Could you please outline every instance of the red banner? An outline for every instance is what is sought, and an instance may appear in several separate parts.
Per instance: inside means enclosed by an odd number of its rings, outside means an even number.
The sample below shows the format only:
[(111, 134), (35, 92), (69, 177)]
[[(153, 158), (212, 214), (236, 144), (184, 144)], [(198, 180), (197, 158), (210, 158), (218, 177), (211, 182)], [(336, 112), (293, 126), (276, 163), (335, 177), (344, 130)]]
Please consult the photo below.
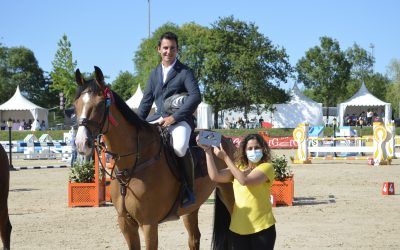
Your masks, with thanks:
[[(263, 136), (264, 140), (266, 140), (270, 148), (275, 149), (295, 149), (297, 148), (297, 144), (293, 137), (269, 137)], [(238, 137), (230, 136), (232, 137), (227, 136), (227, 137), (232, 139), (233, 143), (238, 147), (240, 143), (243, 139), (243, 137)]]

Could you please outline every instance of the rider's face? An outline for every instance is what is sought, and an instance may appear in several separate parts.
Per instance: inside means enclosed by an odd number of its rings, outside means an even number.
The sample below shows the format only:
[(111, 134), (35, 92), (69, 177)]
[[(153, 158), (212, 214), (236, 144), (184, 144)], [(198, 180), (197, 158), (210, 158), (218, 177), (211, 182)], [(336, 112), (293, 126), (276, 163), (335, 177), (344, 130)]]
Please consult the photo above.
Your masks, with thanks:
[(162, 59), (162, 62), (164, 66), (169, 66), (175, 61), (177, 54), (178, 50), (177, 46), (176, 41), (167, 39), (163, 39), (161, 42), (160, 46), (158, 48), (158, 52), (159, 52)]

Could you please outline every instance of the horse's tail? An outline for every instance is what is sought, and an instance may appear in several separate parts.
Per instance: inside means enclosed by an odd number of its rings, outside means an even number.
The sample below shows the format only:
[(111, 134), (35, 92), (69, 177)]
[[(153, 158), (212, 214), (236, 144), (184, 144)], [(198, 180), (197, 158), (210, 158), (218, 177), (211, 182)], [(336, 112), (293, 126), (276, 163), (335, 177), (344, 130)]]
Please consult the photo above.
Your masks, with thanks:
[(231, 219), (230, 214), (225, 205), (222, 201), (220, 197), (220, 193), (217, 187), (215, 194), (214, 215), (213, 237), (212, 238), (212, 249), (215, 250), (223, 250), (228, 249), (228, 238), (230, 221)]

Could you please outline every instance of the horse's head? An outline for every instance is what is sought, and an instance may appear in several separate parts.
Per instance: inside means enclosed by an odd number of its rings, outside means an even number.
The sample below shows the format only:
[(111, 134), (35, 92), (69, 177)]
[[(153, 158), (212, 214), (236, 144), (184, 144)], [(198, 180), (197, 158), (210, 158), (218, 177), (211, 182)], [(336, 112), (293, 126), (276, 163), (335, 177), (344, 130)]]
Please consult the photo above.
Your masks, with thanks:
[(75, 73), (78, 86), (77, 94), (74, 105), (77, 119), (79, 127), (76, 136), (76, 144), (79, 154), (88, 156), (92, 154), (93, 150), (94, 139), (102, 132), (107, 116), (109, 106), (111, 102), (109, 101), (112, 97), (112, 94), (109, 89), (105, 84), (103, 74), (100, 68), (95, 66), (95, 78), (90, 80), (85, 80), (78, 69), (77, 69)]

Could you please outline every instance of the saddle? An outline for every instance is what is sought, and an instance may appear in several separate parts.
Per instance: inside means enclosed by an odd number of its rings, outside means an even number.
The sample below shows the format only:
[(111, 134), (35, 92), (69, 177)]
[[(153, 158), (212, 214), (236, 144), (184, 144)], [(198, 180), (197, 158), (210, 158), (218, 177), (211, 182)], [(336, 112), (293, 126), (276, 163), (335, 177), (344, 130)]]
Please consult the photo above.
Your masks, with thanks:
[[(162, 139), (164, 152), (167, 163), (172, 173), (179, 182), (182, 183), (184, 178), (182, 171), (178, 166), (177, 156), (174, 151), (172, 144), (171, 135), (167, 129), (162, 129), (161, 127), (160, 134)], [(198, 133), (192, 132), (190, 137), (189, 144), (189, 149), (193, 158), (194, 166), (194, 171), (195, 179), (202, 177), (209, 175), (208, 174), (206, 163), (205, 153), (201, 148), (197, 146), (196, 139)], [(167, 215), (159, 222), (162, 223), (168, 221), (174, 220), (178, 220), (179, 216), (177, 215), (177, 211), (180, 206), (182, 200), (184, 196), (184, 188), (181, 184), (180, 190), (177, 196), (173, 205)]]
[[(199, 147), (197, 145), (196, 138), (199, 132), (192, 131), (189, 141), (189, 149), (193, 158), (194, 166), (195, 179), (202, 177), (209, 175), (208, 174), (205, 155), (204, 151)], [(182, 173), (178, 167), (177, 156), (174, 151), (171, 138), (171, 135), (167, 129), (161, 128), (160, 134), (162, 139), (163, 145), (163, 151), (169, 167), (172, 173), (177, 180), (181, 182), (182, 177)]]

